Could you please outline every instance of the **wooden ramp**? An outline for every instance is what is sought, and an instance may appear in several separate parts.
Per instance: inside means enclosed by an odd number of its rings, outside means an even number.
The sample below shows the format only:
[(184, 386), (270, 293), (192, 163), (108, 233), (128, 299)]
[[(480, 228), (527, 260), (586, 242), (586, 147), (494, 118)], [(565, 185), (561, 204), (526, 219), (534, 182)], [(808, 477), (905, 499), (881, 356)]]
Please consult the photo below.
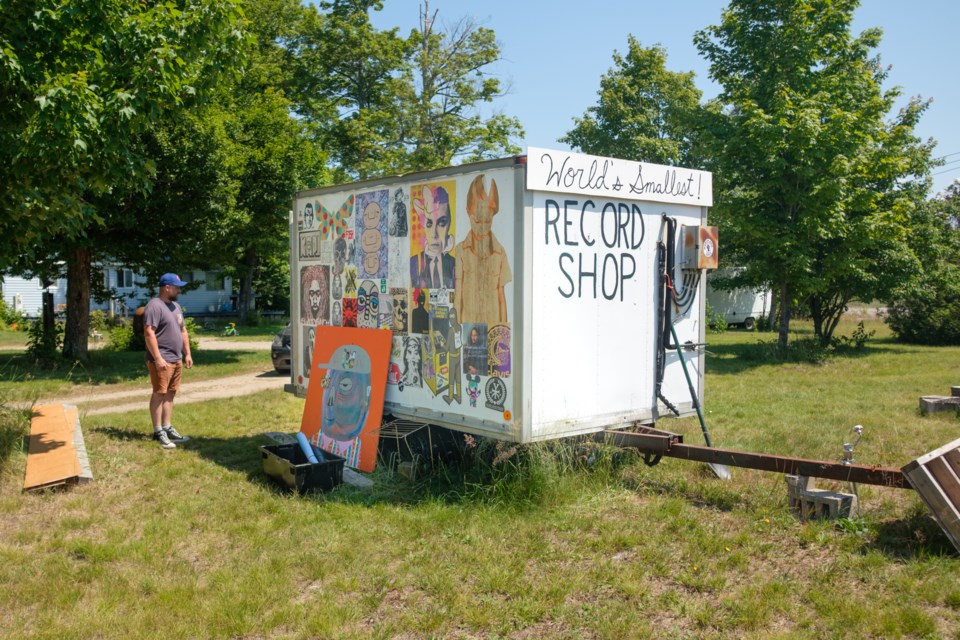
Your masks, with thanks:
[(956, 440), (944, 446), (920, 457), (902, 468), (902, 472), (930, 509), (941, 527), (955, 547), (960, 551), (960, 440)]
[(31, 421), (31, 428), (24, 486), (24, 490), (37, 490), (65, 484), (75, 484), (89, 481), (92, 476), (76, 406), (70, 405), (53, 404), (34, 406)]

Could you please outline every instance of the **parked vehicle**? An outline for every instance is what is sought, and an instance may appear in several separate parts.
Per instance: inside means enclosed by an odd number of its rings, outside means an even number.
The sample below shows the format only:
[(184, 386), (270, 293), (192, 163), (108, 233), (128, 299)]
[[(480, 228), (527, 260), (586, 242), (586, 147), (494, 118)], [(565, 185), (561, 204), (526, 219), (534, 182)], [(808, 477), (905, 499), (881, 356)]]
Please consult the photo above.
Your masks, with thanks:
[(271, 353), (273, 365), (275, 369), (278, 373), (285, 373), (291, 371), (291, 326), (289, 322), (284, 329), (278, 334), (274, 338), (271, 348)]
[[(758, 320), (764, 317), (769, 313), (772, 303), (772, 291), (766, 288), (760, 289), (739, 288), (731, 290), (714, 289), (708, 276), (707, 281), (707, 301), (716, 315), (722, 317), (728, 325), (739, 325), (748, 330), (753, 330)], [(717, 277), (729, 277), (736, 273), (737, 269), (723, 269), (716, 272)]]

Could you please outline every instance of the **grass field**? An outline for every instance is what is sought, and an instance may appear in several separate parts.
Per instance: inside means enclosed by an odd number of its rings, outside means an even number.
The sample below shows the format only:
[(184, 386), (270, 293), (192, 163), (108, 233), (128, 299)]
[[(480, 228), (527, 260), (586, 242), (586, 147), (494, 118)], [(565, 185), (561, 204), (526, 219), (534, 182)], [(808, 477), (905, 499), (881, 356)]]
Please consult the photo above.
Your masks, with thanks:
[[(731, 482), (717, 481), (703, 466), (667, 458), (651, 469), (629, 455), (601, 448), (592, 467), (579, 466), (582, 448), (525, 448), (477, 482), (476, 469), (435, 473), (415, 484), (381, 469), (372, 490), (344, 489), (306, 499), (282, 493), (264, 477), (257, 446), (266, 443), (262, 431), (296, 431), (304, 403), (280, 392), (177, 407), (175, 423), (195, 439), (173, 452), (162, 451), (143, 433), (140, 413), (87, 417), (83, 426), (96, 480), (85, 486), (42, 494), (21, 494), (25, 457), (15, 451), (0, 476), (0, 638), (685, 638), (960, 637), (960, 558), (912, 491), (860, 486), (862, 517), (838, 522), (800, 522), (787, 510), (785, 480), (776, 474), (734, 469)], [(860, 353), (816, 363), (770, 364), (758, 342), (773, 335), (741, 332), (710, 335), (705, 401), (711, 435), (718, 446), (836, 460), (855, 423), (866, 427), (857, 462), (898, 466), (957, 437), (960, 422), (953, 413), (919, 417), (917, 396), (946, 393), (960, 381), (960, 349), (896, 345), (877, 322), (867, 325), (879, 332)], [(660, 425), (700, 443), (699, 424), (690, 419)]]

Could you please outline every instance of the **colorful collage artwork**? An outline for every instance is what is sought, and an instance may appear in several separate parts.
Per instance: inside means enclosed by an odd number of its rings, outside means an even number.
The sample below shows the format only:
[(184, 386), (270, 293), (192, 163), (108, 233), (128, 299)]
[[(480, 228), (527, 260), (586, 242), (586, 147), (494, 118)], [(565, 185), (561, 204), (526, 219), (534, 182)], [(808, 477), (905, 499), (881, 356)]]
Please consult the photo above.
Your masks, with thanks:
[[(300, 274), (300, 314), (304, 359), (321, 333), (312, 328), (326, 326), (390, 330), (392, 337), (386, 384), (387, 401), (433, 407), (490, 420), (509, 421), (511, 403), (504, 380), (511, 375), (511, 260), (501, 241), (512, 230), (512, 211), (502, 212), (498, 184), (513, 178), (492, 172), (447, 179), (316, 197), (298, 203), (297, 221)], [(303, 387), (315, 383), (307, 359), (296, 376)]]

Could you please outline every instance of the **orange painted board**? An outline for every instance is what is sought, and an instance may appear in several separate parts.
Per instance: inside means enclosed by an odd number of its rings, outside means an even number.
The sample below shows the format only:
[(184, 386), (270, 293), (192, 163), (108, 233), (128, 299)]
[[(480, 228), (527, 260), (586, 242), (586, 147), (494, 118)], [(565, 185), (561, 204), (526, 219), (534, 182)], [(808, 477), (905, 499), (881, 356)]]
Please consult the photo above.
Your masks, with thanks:
[(364, 328), (317, 326), (310, 379), (300, 430), (309, 440), (324, 450), (344, 457), (347, 466), (371, 473), (375, 467), (392, 338), (390, 330)]
[(73, 442), (76, 418), (76, 411), (69, 411), (62, 405), (38, 405), (33, 408), (24, 490), (36, 489), (72, 481), (80, 475), (80, 466)]

